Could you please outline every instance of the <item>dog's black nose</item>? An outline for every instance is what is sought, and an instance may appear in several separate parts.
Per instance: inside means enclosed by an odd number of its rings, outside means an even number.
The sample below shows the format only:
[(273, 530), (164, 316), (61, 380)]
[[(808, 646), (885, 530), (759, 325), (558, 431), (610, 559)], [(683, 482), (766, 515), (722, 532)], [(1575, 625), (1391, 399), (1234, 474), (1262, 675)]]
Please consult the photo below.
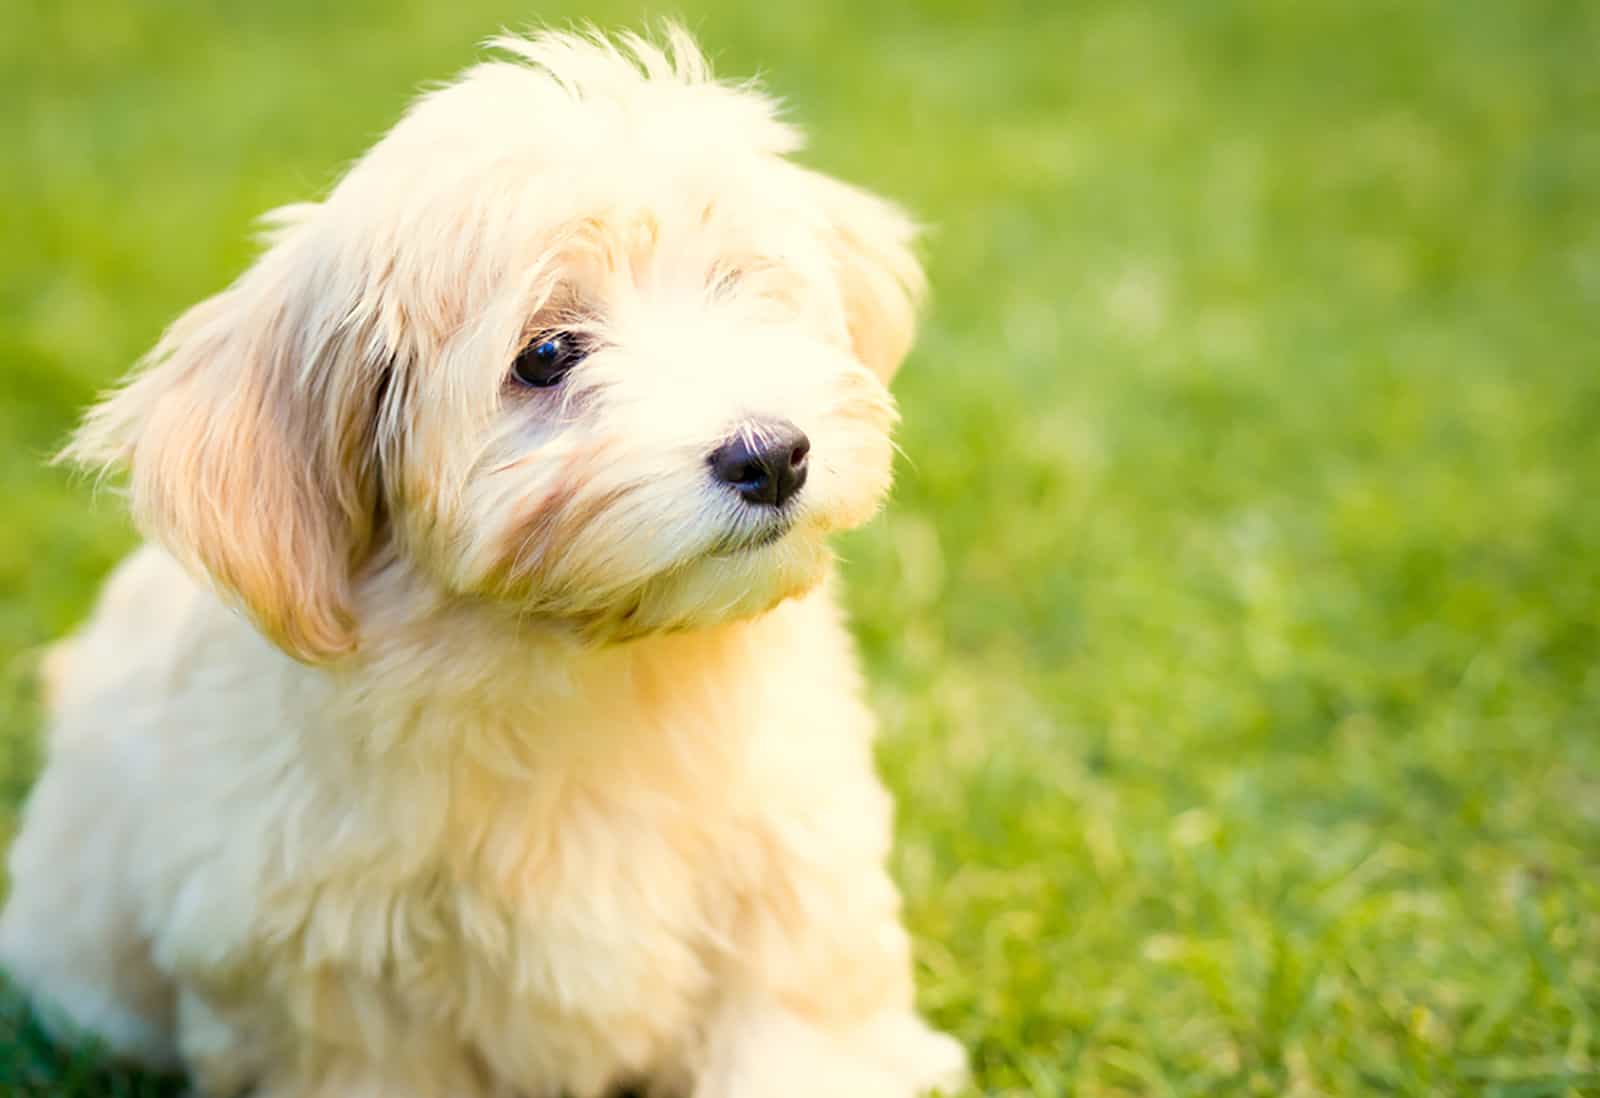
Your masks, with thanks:
[(797, 494), (806, 481), (810, 441), (800, 429), (787, 420), (758, 420), (742, 425), (737, 435), (713, 452), (708, 460), (714, 478), (733, 487), (747, 501), (754, 504), (778, 507)]

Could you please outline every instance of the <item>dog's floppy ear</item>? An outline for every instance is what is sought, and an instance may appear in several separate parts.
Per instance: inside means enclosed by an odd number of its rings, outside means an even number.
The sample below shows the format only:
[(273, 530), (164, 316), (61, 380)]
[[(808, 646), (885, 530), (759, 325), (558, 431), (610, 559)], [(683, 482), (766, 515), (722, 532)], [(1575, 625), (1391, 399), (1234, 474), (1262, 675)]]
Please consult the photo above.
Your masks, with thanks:
[(887, 384), (913, 343), (918, 308), (925, 289), (925, 275), (913, 249), (919, 230), (909, 217), (893, 204), (838, 181), (819, 175), (813, 176), (825, 218), (824, 241), (833, 260), (851, 340), (857, 357)]
[(322, 663), (354, 650), (357, 639), (351, 593), (353, 569), (370, 549), (379, 504), (373, 430), (382, 369), (361, 361), (364, 349), (352, 329), (350, 308), (339, 306), (338, 280), (311, 253), (303, 229), (290, 223), (256, 264), (223, 292), (191, 308), (174, 323), (127, 384), (92, 409), (62, 457), (101, 468), (128, 467), (131, 508), (138, 526), (245, 608), (268, 637), (298, 659)]

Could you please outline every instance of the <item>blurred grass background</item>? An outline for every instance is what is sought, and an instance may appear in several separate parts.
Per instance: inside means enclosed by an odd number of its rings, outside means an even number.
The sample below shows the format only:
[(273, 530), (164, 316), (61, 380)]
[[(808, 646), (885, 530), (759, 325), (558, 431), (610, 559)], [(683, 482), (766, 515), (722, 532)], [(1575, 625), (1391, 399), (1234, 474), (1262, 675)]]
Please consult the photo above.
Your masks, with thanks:
[[(809, 161), (902, 199), (926, 221), (934, 298), (919, 350), (900, 379), (906, 460), (890, 513), (847, 543), (849, 590), (886, 727), (881, 759), (902, 804), (897, 871), (907, 890), (925, 1007), (972, 1049), (980, 1091), (997, 1095), (1600, 1094), (1600, 135), (1600, 5), (1553, 0), (993, 2), (713, 3), (677, 7), (728, 76), (760, 72), (814, 136)], [(662, 9), (612, 1), (531, 5), (500, 0), (213, 3), (8, 0), (0, 43), (0, 496), (0, 845), (37, 760), (30, 672), (40, 646), (83, 615), (100, 576), (133, 540), (115, 505), (41, 464), (84, 404), (141, 353), (182, 307), (222, 287), (249, 259), (255, 214), (318, 193), (395, 118), (414, 89), (462, 68), (497, 28), (579, 17), (632, 26)], [(13, 995), (0, 1008), (0, 1094), (76, 1098), (157, 1093), (163, 1086), (43, 1043)]]

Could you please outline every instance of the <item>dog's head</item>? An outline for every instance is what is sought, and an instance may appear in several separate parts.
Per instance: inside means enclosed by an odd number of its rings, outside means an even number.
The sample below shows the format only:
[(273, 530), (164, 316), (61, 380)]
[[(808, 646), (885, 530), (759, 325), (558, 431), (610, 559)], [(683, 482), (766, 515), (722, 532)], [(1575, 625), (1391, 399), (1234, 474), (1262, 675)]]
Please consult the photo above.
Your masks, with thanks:
[(674, 29), (664, 50), (637, 39), (551, 34), (496, 43), (514, 59), (486, 63), (419, 101), (320, 203), (279, 211), (264, 256), (230, 288), (180, 317), (130, 383), (92, 411), (67, 453), (90, 464), (129, 466), (133, 512), (144, 528), (240, 602), (274, 641), (303, 660), (331, 660), (357, 646), (356, 587), (377, 558), (402, 562), (447, 595), (502, 602), (606, 640), (713, 623), (760, 612), (816, 583), (826, 569), (825, 535), (868, 518), (888, 487), (894, 409), (886, 386), (910, 342), (921, 272), (910, 250), (913, 227), (893, 206), (788, 161), (800, 140), (759, 93), (713, 82), (689, 38)]

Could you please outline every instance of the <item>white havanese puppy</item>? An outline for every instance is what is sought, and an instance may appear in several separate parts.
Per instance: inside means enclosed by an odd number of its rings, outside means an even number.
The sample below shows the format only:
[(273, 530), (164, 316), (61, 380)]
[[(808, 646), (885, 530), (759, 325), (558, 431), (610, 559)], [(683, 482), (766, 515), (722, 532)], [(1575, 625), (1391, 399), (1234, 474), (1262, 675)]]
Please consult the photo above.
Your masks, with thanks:
[(800, 138), (754, 90), (715, 82), (687, 35), (672, 29), (667, 46), (555, 32), (497, 42), (506, 55), (423, 97), (323, 200), (276, 213), (265, 253), (233, 286), (182, 315), (131, 380), (92, 411), (67, 453), (90, 466), (128, 468), (132, 512), (154, 542), (119, 567), (87, 626), (46, 660), (49, 756), (11, 855), (12, 891), (0, 925), (0, 961), (62, 1027), (96, 1034), (117, 1054), (188, 1070), (204, 1095), (273, 1098), (589, 1098), (626, 1089), (699, 1098), (903, 1098), (961, 1081), (962, 1051), (915, 1015), (909, 942), (885, 863), (892, 832), (852, 645), (829, 585), (828, 535), (871, 516), (890, 482), (893, 406), (886, 384), (909, 346), (921, 277), (907, 219), (891, 205), (788, 161)]

